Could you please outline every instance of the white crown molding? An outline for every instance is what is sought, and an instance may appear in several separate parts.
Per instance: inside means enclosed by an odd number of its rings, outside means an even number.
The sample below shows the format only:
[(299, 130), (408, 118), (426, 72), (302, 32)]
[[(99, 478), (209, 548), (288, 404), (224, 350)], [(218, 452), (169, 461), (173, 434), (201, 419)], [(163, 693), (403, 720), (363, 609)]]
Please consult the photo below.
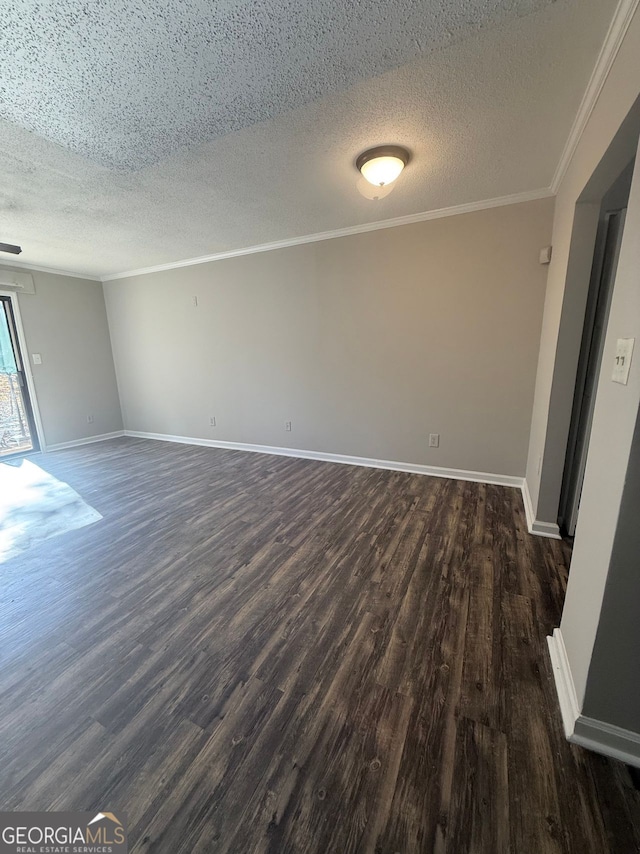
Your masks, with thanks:
[(125, 429), (124, 436), (231, 450), (290, 457), (404, 472), (443, 478), (507, 486), (520, 488), (522, 484), (522, 477), (448, 468), (354, 456), (264, 445), (258, 445), (139, 431)]
[(536, 519), (531, 497), (526, 478), (524, 478), (521, 486), (527, 526), (529, 533), (533, 535), (556, 539), (562, 539), (560, 533), (559, 526), (555, 523), (546, 522)]
[(358, 225), (237, 249), (215, 253), (208, 255), (102, 276), (101, 281), (105, 282), (165, 271), (248, 255), (344, 237), (436, 219), (547, 198), (553, 195), (549, 187), (495, 198), (474, 202)]
[(620, 0), (615, 12), (594, 68), (551, 184), (551, 192), (556, 195), (607, 78), (640, 0)]
[(291, 247), (405, 225), (550, 197), (556, 195), (610, 71), (628, 28), (639, 4), (640, 0), (620, 0), (609, 28), (551, 183), (550, 187), (423, 212), (395, 218), (251, 246), (157, 265), (100, 276), (20, 262), (0, 261), (0, 265), (103, 282), (143, 275), (237, 257)]
[(48, 452), (56, 451), (65, 449), (99, 442), (121, 437), (125, 435), (123, 430), (108, 433), (95, 435), (95, 436), (54, 444), (48, 444), (41, 450)]
[(68, 270), (36, 265), (25, 262), (12, 261), (2, 258), (0, 261), (0, 267), (5, 268), (16, 268), (45, 273), (83, 279), (87, 280), (100, 282), (101, 278), (95, 275)]

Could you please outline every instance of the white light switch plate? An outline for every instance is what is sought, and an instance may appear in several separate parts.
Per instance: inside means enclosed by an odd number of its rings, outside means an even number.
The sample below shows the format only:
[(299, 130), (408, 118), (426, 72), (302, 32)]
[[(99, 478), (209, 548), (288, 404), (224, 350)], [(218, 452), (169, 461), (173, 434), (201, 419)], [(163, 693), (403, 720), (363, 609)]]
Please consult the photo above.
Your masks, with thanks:
[(32, 360), (34, 365), (38, 365), (42, 364), (42, 359), (40, 354), (36, 353), (35, 353), (33, 354), (32, 355)]
[(633, 338), (617, 339), (617, 344), (612, 380), (615, 382), (626, 385), (628, 381), (630, 367), (635, 339)]

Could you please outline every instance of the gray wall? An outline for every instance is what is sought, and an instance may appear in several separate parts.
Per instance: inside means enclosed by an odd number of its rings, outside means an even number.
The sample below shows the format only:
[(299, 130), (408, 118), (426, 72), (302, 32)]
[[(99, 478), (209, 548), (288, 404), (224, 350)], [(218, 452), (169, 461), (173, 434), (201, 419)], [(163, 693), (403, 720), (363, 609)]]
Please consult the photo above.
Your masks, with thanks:
[[(630, 25), (558, 190), (553, 227), (553, 259), (550, 267), (545, 301), (526, 476), (535, 515), (540, 521), (556, 523), (579, 350), (591, 257), (587, 258), (586, 286), (579, 262), (570, 265), (570, 260), (583, 252), (579, 244), (581, 240), (593, 247), (601, 198), (616, 176), (609, 178), (599, 195), (595, 186), (589, 199), (584, 198), (584, 191), (617, 136), (640, 92), (640, 13), (636, 12)], [(609, 152), (622, 169), (634, 154), (636, 145), (628, 146), (634, 130), (630, 127), (626, 138), (620, 136), (619, 149)]]
[[(640, 167), (637, 159), (630, 194), (599, 379), (584, 482), (565, 603), (561, 623), (561, 629), (580, 707), (584, 700), (589, 669), (602, 609), (603, 598), (621, 511), (640, 399), (640, 289), (637, 284), (640, 265)], [(618, 338), (636, 338), (636, 345), (627, 386), (614, 383), (611, 378)], [(640, 588), (632, 601), (640, 619)]]
[[(31, 353), (41, 353), (42, 365), (30, 365), (47, 446), (121, 430), (122, 423), (102, 286), (99, 282), (33, 271), (35, 294), (18, 294), (18, 301), (28, 353), (23, 355), (31, 361)], [(87, 423), (87, 415), (94, 415), (94, 423)]]
[[(636, 11), (560, 186), (556, 200), (553, 234), (554, 255), (547, 285), (526, 478), (538, 520), (556, 522), (581, 327), (570, 322), (577, 305), (571, 303), (570, 256), (575, 225), (582, 216), (590, 217), (594, 236), (601, 199), (615, 177), (611, 171), (612, 160), (622, 169), (637, 149), (637, 108), (630, 124), (640, 89), (640, 14)], [(561, 629), (579, 707), (583, 708), (589, 670), (600, 617), (640, 398), (640, 361), (637, 348), (640, 341), (640, 290), (637, 283), (640, 266), (640, 182), (636, 163), (600, 376), (589, 452)], [(612, 383), (610, 379), (617, 337), (636, 337), (636, 346), (628, 387)], [(640, 619), (639, 597), (633, 599)]]
[[(130, 430), (286, 447), (519, 476), (524, 474), (547, 268), (538, 263), (539, 249), (550, 242), (553, 200), (538, 201), (105, 283), (105, 293), (125, 426)], [(440, 449), (428, 449), (428, 433), (440, 433)], [(285, 420), (293, 423), (292, 433), (284, 432)], [(209, 417), (216, 416), (218, 427), (209, 428)]]
[(640, 416), (636, 424), (611, 559), (587, 683), (583, 714), (640, 733), (640, 685), (638, 659), (640, 648), (640, 620), (638, 616), (638, 604), (640, 600)]

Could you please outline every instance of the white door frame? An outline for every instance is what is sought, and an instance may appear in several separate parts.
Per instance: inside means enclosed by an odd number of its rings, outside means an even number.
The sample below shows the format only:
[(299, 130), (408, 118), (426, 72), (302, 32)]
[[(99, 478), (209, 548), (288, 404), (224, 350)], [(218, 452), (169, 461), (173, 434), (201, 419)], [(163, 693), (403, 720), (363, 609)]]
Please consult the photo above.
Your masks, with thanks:
[(5, 290), (0, 290), (0, 296), (9, 297), (11, 302), (20, 352), (22, 358), (25, 377), (39, 445), (42, 452), (47, 451), (45, 436), (37, 399), (34, 380), (32, 375), (30, 355), (28, 351), (21, 316), (18, 295), (15, 291)]

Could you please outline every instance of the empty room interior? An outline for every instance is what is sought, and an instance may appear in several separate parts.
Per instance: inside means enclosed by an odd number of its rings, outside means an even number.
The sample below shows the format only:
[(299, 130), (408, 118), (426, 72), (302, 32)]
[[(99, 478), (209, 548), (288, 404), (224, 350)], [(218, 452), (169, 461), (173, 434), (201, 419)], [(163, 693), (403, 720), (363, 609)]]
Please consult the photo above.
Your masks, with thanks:
[(640, 356), (640, 70), (640, 0), (226, 0), (11, 1), (2, 4), (0, 96), (0, 851), (192, 854), (638, 854), (640, 847)]

